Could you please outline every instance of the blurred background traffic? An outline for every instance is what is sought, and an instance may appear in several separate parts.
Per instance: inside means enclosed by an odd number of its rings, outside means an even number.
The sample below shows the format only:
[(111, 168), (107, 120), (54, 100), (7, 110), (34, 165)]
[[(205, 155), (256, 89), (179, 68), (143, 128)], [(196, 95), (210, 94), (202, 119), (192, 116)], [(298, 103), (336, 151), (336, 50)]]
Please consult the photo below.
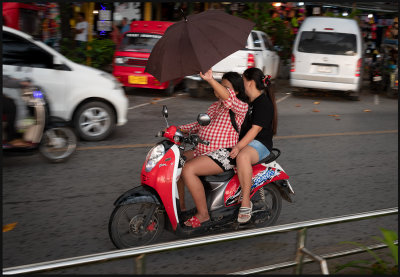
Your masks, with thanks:
[[(258, 67), (275, 80), (287, 80), (285, 86), (301, 89), (326, 89), (327, 81), (339, 78), (355, 85), (351, 88), (343, 86), (342, 90), (354, 93), (353, 100), (359, 100), (357, 93), (362, 87), (362, 82), (366, 82), (371, 93), (394, 97), (398, 95), (397, 67), (398, 63), (398, 3), (394, 1), (380, 2), (344, 2), (336, 4), (329, 4), (322, 2), (154, 2), (23, 2), (3, 2), (3, 21), (3, 73), (19, 79), (31, 79), (35, 84), (45, 89), (50, 106), (50, 113), (61, 118), (74, 127), (79, 137), (89, 141), (103, 140), (113, 132), (114, 128), (125, 124), (128, 105), (126, 99), (120, 97), (130, 88), (157, 89), (161, 95), (171, 95), (178, 90), (189, 92), (192, 97), (203, 97), (209, 89), (198, 76), (188, 76), (162, 83), (145, 71), (147, 60), (153, 47), (168, 27), (186, 16), (211, 9), (219, 9), (231, 14), (254, 22), (255, 26), (249, 37), (245, 49), (237, 51), (213, 67), (214, 78), (219, 79), (225, 71), (233, 70), (242, 73), (247, 67)], [(352, 70), (346, 72), (336, 64), (312, 60), (312, 53), (332, 54), (318, 50), (301, 50), (304, 45), (295, 44), (304, 22), (316, 16), (354, 20), (360, 45), (346, 54), (355, 58), (345, 60), (352, 65)], [(302, 66), (298, 63), (302, 60), (310, 63), (306, 78), (300, 77)], [(30, 35), (37, 41), (44, 43), (49, 48), (27, 43), (25, 34)], [(302, 84), (296, 78), (307, 80), (320, 81), (311, 85)], [(337, 29), (327, 23), (325, 30), (335, 33)], [(323, 37), (318, 36), (321, 46), (326, 44)], [(78, 65), (84, 65), (101, 71), (94, 71)], [(342, 38), (332, 36), (334, 44)], [(331, 74), (332, 79), (320, 78)], [(311, 22), (308, 30), (313, 30), (313, 26)], [(318, 77), (309, 75), (315, 71)], [(337, 71), (340, 77), (332, 76)], [(112, 94), (111, 90), (119, 91)]]

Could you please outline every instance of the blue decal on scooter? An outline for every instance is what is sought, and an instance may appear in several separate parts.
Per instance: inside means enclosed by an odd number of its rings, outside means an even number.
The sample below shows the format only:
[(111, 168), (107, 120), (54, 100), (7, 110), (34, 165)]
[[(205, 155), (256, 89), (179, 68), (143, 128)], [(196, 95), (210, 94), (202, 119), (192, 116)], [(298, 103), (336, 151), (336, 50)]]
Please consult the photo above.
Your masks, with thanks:
[(264, 183), (265, 181), (270, 180), (276, 175), (276, 174), (275, 170), (271, 169), (267, 169), (269, 170), (265, 170), (257, 174), (252, 180), (253, 183), (251, 189), (253, 189)]
[[(252, 179), (252, 183), (250, 195), (252, 192), (253, 194), (253, 190), (264, 183), (265, 181), (270, 180), (275, 176), (280, 174), (280, 172), (277, 172), (273, 169), (267, 169), (259, 173), (253, 178)], [(234, 194), (234, 195), (228, 198), (226, 202), (227, 206), (240, 201), (239, 196), (241, 192), (241, 188), (240, 185)]]

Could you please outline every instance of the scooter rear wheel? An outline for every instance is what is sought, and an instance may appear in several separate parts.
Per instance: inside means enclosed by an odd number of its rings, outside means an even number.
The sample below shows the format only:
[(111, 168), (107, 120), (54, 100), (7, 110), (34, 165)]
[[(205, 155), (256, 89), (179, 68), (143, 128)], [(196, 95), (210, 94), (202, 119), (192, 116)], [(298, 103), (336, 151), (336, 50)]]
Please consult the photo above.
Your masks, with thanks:
[(282, 199), (279, 191), (277, 187), (273, 184), (268, 184), (259, 189), (252, 198), (251, 200), (253, 203), (253, 213), (252, 218), (257, 226), (264, 227), (270, 226), (274, 224), (277, 220), (280, 214), (282, 206)]
[[(109, 235), (111, 240), (116, 247), (120, 249), (134, 247), (148, 244), (155, 241), (160, 235), (164, 229), (165, 219), (163, 212), (160, 209), (159, 205), (149, 202), (141, 202), (137, 203), (132, 203), (119, 206), (116, 207), (111, 215), (109, 223)], [(148, 223), (144, 227), (145, 221), (149, 218)]]

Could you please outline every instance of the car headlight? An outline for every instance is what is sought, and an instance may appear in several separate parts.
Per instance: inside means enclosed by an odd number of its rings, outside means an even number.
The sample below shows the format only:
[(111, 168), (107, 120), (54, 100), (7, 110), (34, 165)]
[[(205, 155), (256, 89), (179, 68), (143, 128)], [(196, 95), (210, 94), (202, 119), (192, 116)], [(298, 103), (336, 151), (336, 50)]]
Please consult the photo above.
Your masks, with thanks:
[(161, 159), (164, 156), (165, 152), (165, 147), (161, 144), (158, 145), (153, 147), (149, 152), (146, 158), (146, 164), (145, 168), (146, 172), (150, 172), (154, 167)]
[(102, 74), (101, 72), (101, 76), (102, 76), (108, 79), (113, 82), (114, 86), (113, 89), (118, 89), (122, 87), (121, 83), (112, 75), (108, 73), (103, 72)]
[(116, 57), (114, 61), (115, 61), (115, 64), (119, 65), (123, 65), (125, 62), (125, 58), (123, 57)]

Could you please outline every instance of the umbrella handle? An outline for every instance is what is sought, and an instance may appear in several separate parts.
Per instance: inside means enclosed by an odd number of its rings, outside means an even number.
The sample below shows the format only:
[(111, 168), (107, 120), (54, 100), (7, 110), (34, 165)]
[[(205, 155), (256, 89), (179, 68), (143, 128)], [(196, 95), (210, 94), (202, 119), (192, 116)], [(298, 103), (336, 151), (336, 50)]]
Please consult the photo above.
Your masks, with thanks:
[(180, 11), (181, 10), (182, 15), (184, 18), (187, 23), (187, 19), (185, 14), (184, 13), (183, 9), (181, 7)]

